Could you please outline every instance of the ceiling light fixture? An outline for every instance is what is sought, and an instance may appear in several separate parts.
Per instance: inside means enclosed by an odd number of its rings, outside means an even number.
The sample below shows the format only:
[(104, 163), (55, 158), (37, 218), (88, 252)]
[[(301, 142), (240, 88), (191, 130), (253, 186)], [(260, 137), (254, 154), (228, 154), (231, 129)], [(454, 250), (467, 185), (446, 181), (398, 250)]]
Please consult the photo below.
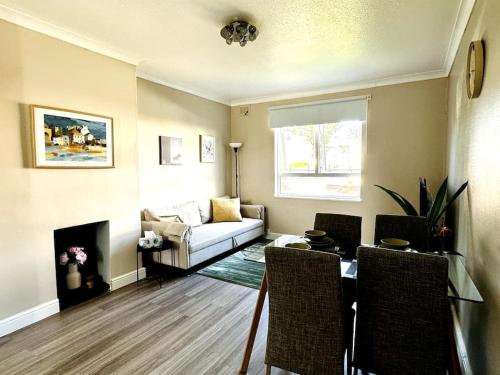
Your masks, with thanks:
[(247, 41), (255, 41), (259, 33), (259, 32), (255, 26), (248, 23), (248, 22), (240, 20), (236, 20), (223, 27), (220, 32), (220, 35), (225, 39), (227, 44), (230, 45), (234, 42), (238, 42), (242, 48), (247, 44)]

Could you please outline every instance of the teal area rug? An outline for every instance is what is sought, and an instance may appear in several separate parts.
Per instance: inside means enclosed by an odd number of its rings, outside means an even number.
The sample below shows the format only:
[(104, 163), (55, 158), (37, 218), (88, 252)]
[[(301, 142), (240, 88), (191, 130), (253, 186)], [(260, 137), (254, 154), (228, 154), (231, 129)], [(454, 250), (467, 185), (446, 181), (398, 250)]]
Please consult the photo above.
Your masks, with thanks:
[(264, 247), (272, 240), (260, 240), (237, 252), (202, 269), (197, 272), (198, 274), (256, 289), (260, 288), (265, 267), (265, 263), (261, 263), (254, 261), (264, 257)]

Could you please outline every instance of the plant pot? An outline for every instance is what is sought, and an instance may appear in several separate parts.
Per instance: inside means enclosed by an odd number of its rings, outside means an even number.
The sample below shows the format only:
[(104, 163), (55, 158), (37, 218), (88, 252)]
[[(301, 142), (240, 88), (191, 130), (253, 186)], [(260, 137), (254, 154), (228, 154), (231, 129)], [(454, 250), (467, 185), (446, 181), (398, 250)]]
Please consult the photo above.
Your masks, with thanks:
[(66, 282), (67, 288), (71, 290), (73, 289), (77, 289), (81, 287), (81, 275), (79, 271), (78, 270), (78, 264), (76, 263), (69, 263), (68, 266), (68, 273), (66, 276)]

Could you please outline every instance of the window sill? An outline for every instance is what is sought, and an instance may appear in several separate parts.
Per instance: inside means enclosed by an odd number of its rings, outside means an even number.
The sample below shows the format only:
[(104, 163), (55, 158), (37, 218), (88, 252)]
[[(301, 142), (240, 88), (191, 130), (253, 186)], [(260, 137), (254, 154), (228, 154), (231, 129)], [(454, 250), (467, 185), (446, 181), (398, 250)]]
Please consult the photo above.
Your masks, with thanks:
[(310, 196), (312, 197), (305, 196), (283, 195), (279, 195), (275, 194), (273, 198), (286, 199), (294, 199), (309, 200), (330, 201), (335, 201), (346, 202), (359, 203), (364, 201), (360, 198), (336, 197), (322, 197)]

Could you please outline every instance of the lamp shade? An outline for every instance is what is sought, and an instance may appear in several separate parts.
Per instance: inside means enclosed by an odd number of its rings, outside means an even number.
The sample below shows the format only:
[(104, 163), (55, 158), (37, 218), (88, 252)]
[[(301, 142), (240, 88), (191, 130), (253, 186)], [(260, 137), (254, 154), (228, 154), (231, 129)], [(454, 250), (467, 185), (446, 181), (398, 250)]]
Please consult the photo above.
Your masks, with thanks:
[(229, 142), (229, 146), (234, 149), (237, 149), (241, 147), (242, 145), (242, 143), (234, 142), (230, 143)]

